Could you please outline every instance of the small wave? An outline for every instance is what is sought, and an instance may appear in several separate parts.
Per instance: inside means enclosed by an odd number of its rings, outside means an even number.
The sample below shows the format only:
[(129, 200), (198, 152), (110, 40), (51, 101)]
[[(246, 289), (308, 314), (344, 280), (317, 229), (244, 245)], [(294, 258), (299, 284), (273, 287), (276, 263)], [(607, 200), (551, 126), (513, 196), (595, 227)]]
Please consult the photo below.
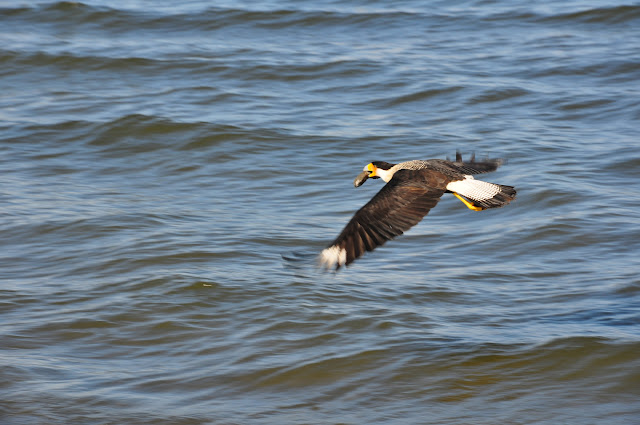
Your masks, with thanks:
[(130, 23), (133, 17), (138, 16), (137, 21), (144, 15), (107, 7), (101, 7), (93, 6), (80, 2), (60, 1), (62, 2), (47, 3), (29, 7), (6, 8), (0, 9), (1, 14), (15, 20), (37, 24), (47, 23), (62, 24), (70, 24), (79, 25), (88, 24), (108, 26), (116, 26)]
[(640, 18), (640, 6), (634, 5), (620, 5), (620, 6), (596, 8), (569, 12), (560, 12), (553, 14), (547, 14), (534, 8), (532, 9), (524, 9), (510, 8), (500, 11), (477, 16), (478, 19), (489, 22), (522, 22), (545, 23), (555, 24), (556, 23), (582, 23), (593, 24), (597, 23), (614, 24), (620, 24), (630, 22)]
[(599, 8), (549, 15), (533, 10), (524, 10), (513, 8), (487, 14), (478, 14), (473, 11), (424, 10), (412, 9), (384, 9), (368, 8), (361, 10), (335, 7), (311, 9), (294, 8), (269, 10), (215, 7), (197, 10), (185, 8), (157, 8), (153, 10), (142, 10), (89, 5), (81, 2), (60, 1), (36, 6), (7, 7), (0, 9), (0, 14), (12, 21), (74, 25), (92, 31), (99, 29), (107, 31), (132, 32), (141, 30), (176, 31), (213, 31), (236, 26), (251, 26), (255, 28), (273, 29), (348, 26), (352, 28), (380, 25), (386, 28), (400, 27), (427, 21), (439, 26), (464, 21), (468, 23), (500, 21), (558, 23), (565, 22), (619, 24), (628, 23), (640, 19), (640, 6), (632, 5)]
[(368, 104), (372, 104), (387, 107), (392, 107), (404, 104), (424, 101), (441, 98), (464, 89), (462, 86), (450, 86), (446, 87), (423, 90), (389, 98), (376, 99), (365, 102)]
[(636, 5), (623, 5), (607, 8), (597, 8), (580, 11), (549, 16), (541, 19), (541, 21), (552, 22), (572, 22), (595, 23), (618, 24), (625, 23), (640, 19), (640, 6)]
[(165, 67), (167, 62), (141, 57), (115, 57), (74, 54), (66, 52), (52, 53), (54, 52), (21, 52), (3, 51), (0, 57), (7, 68), (12, 65), (15, 67), (47, 67), (51, 66), (63, 71), (76, 70), (82, 70), (85, 72), (91, 70), (129, 70), (133, 69), (148, 70), (156, 66), (161, 62)]
[(0, 8), (0, 15), (9, 18), (9, 24), (53, 24), (58, 28), (71, 25), (77, 30), (81, 29), (85, 32), (101, 31), (120, 36), (141, 31), (157, 31), (163, 35), (169, 32), (190, 32), (199, 31), (212, 32), (233, 28), (252, 28), (258, 30), (290, 29), (333, 28), (368, 29), (376, 27), (401, 30), (415, 25), (422, 26), (428, 22), (433, 27), (464, 22), (471, 23), (477, 21), (478, 17), (466, 12), (460, 13), (436, 10), (367, 7), (363, 8), (343, 7), (336, 5), (313, 8), (297, 8), (293, 6), (288, 8), (264, 9), (233, 7), (211, 7), (195, 9), (189, 5), (140, 9), (135, 7), (95, 6), (80, 2), (63, 1), (27, 7)]
[(0, 9), (0, 13), (6, 17), (39, 23), (48, 22), (81, 25), (90, 24), (104, 29), (134, 31), (142, 29), (181, 30), (212, 30), (239, 25), (253, 25), (264, 28), (306, 27), (320, 25), (330, 26), (343, 25), (368, 25), (383, 21), (388, 24), (399, 23), (419, 13), (394, 10), (359, 12), (352, 11), (287, 9), (265, 10), (256, 10), (236, 8), (225, 8), (215, 7), (197, 11), (181, 12), (181, 8), (146, 10), (142, 11), (90, 5), (80, 2), (63, 1), (35, 6)]
[(492, 88), (485, 90), (480, 94), (473, 97), (469, 100), (470, 104), (484, 103), (497, 102), (523, 96), (530, 94), (530, 91), (517, 87), (498, 87), (496, 88)]

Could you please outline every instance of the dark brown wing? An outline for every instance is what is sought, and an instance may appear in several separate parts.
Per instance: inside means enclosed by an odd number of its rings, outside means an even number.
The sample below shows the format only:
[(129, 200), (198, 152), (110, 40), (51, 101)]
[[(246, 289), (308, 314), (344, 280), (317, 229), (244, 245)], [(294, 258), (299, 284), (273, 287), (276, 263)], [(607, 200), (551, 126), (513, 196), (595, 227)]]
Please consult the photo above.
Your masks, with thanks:
[(440, 165), (448, 168), (454, 171), (464, 174), (475, 174), (486, 173), (494, 171), (501, 165), (502, 165), (504, 161), (500, 159), (492, 159), (486, 158), (477, 162), (474, 155), (472, 155), (468, 162), (463, 161), (462, 155), (457, 151), (455, 161), (443, 160), (433, 160)]
[(338, 268), (343, 265), (348, 265), (367, 251), (371, 251), (391, 239), (402, 234), (415, 225), (435, 206), (444, 192), (449, 179), (442, 173), (432, 170), (399, 170), (394, 176), (375, 196), (356, 213), (333, 243), (320, 254), (320, 262), (327, 268)]

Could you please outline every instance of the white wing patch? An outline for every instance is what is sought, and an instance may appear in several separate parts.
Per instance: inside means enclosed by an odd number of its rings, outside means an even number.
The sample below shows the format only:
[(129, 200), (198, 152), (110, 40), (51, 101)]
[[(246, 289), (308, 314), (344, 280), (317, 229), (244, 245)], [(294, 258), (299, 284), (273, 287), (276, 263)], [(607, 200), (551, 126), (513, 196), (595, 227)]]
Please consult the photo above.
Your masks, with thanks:
[(463, 196), (472, 200), (481, 201), (491, 199), (500, 192), (500, 186), (496, 184), (486, 182), (474, 179), (474, 177), (470, 175), (465, 175), (465, 179), (448, 183), (446, 188)]
[(335, 245), (325, 249), (320, 253), (319, 258), (319, 262), (321, 266), (327, 269), (331, 269), (335, 267), (336, 263), (337, 265), (342, 266), (346, 264), (347, 257), (347, 253), (345, 249)]

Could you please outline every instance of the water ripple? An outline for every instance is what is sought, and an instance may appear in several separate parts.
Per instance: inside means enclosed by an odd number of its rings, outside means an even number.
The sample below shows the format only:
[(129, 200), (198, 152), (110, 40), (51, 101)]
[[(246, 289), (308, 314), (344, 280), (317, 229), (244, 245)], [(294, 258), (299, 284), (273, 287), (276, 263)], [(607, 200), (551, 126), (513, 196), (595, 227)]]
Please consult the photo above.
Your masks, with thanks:
[[(398, 1), (382, 4), (355, 2), (223, 2), (215, 5), (196, 0), (177, 4), (141, 2), (51, 2), (1, 7), (0, 96), (0, 286), (2, 423), (189, 424), (216, 423), (414, 423), (426, 420), (439, 423), (633, 423), (638, 416), (639, 261), (637, 122), (640, 110), (634, 84), (638, 79), (638, 6), (603, 2), (548, 4), (474, 0), (458, 3)], [(481, 178), (517, 187), (519, 197), (506, 208), (473, 213), (448, 193), (419, 225), (338, 273), (321, 273), (314, 258), (383, 185), (378, 179), (354, 189), (352, 179), (369, 161), (451, 157), (456, 151), (509, 159), (498, 171)]]

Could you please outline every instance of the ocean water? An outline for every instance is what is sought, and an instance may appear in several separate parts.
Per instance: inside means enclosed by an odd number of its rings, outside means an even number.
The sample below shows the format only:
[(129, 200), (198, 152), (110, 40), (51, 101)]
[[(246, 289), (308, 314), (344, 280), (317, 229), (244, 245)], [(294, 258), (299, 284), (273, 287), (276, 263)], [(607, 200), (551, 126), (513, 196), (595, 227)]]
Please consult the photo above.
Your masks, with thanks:
[[(522, 1), (223, 1), (219, 2), (89, 1), (79, 2), (0, 2), (0, 424), (640, 424), (640, 8), (637, 2), (573, 1), (539, 4)], [(351, 181), (368, 162), (454, 157), (456, 152), (507, 159), (505, 165), (482, 179), (517, 187), (518, 198), (504, 208), (473, 213), (448, 194), (417, 227), (336, 273), (317, 271), (311, 259), (336, 237), (351, 216), (383, 186), (379, 179), (355, 189)]]

